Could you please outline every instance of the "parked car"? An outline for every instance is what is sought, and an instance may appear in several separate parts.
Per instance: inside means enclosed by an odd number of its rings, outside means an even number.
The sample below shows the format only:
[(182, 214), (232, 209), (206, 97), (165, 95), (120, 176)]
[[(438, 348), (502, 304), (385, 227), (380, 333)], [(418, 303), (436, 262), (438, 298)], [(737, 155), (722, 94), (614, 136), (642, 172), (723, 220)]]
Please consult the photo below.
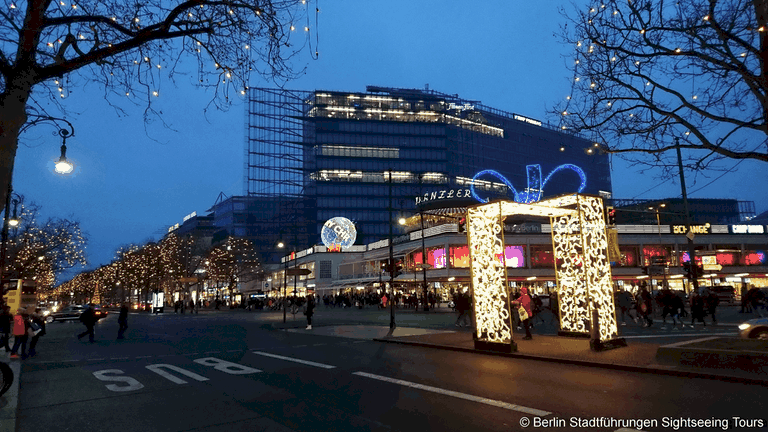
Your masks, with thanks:
[(720, 300), (720, 304), (732, 304), (736, 302), (735, 291), (734, 287), (728, 286), (715, 286), (713, 287), (708, 287), (709, 291), (717, 295)]
[(757, 339), (764, 340), (768, 340), (768, 318), (764, 317), (749, 320), (739, 325), (740, 335), (743, 338)]
[[(56, 321), (62, 322), (78, 320), (81, 314), (88, 309), (88, 306), (82, 305), (70, 305), (61, 310), (62, 311), (52, 313), (45, 317), (47, 324)], [(94, 308), (94, 312), (97, 319), (101, 319), (107, 316), (108, 312), (104, 310), (98, 304)]]
[(80, 315), (87, 309), (87, 306), (75, 305), (70, 305), (57, 312), (52, 313), (46, 316), (46, 322), (49, 323), (56, 321), (62, 322), (65, 321), (70, 321), (79, 319)]

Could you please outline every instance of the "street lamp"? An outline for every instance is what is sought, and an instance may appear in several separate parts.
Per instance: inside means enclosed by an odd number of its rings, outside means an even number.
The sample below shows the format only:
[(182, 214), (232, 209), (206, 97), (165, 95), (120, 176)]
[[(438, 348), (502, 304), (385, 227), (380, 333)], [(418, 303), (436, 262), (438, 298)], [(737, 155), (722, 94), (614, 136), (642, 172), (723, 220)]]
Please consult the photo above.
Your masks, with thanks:
[[(663, 248), (660, 224), (660, 209), (666, 207), (666, 203), (661, 203), (660, 205), (648, 207), (649, 210), (655, 211), (657, 222), (657, 228), (659, 239), (659, 248)], [(666, 273), (662, 267), (663, 280), (663, 284), (662, 289), (667, 288)], [(655, 262), (651, 261), (651, 267), (654, 267)]]
[[(11, 182), (8, 186), (8, 191), (6, 199), (5, 212), (2, 229), (0, 251), (0, 286), (5, 285), (5, 273), (9, 226), (17, 227), (20, 222), (17, 213), (17, 208), (22, 199), (19, 195), (13, 192)], [(14, 203), (13, 218), (10, 217), (10, 206), (11, 201)]]
[(69, 126), (72, 130), (59, 129), (58, 133), (62, 138), (61, 155), (59, 159), (55, 165), (55, 171), (60, 174), (68, 174), (72, 172), (74, 167), (72, 163), (66, 158), (66, 141), (68, 137), (74, 136), (74, 129), (72, 125), (68, 121), (64, 120)]

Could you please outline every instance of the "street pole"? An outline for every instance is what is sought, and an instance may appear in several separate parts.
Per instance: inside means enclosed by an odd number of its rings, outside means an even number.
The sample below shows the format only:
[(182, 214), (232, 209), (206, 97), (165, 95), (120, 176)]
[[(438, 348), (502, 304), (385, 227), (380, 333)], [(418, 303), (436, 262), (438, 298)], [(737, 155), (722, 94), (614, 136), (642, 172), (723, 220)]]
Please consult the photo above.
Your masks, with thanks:
[(689, 211), (689, 207), (685, 182), (681, 151), (679, 144), (679, 138), (675, 136), (676, 150), (680, 177), (680, 181), (682, 192), (687, 230), (686, 234), (688, 246), (690, 269), (693, 276), (691, 280), (693, 287), (693, 292), (698, 292), (698, 281), (694, 266), (696, 265), (695, 256), (695, 249), (692, 238), (687, 234), (690, 234), (691, 221)]
[(393, 216), (392, 193), (392, 170), (390, 167), (388, 180), (389, 186), (389, 241), (388, 239), (389, 247), (389, 258), (390, 268), (388, 269), (390, 276), (390, 291), (391, 295), (390, 304), (390, 328), (389, 335), (391, 336), (396, 327), (395, 320), (395, 312), (394, 308), (396, 296), (395, 297), (394, 282), (394, 270), (395, 268), (393, 246)]
[[(663, 247), (661, 232), (660, 227), (660, 219), (659, 208), (657, 205), (656, 209), (657, 229), (658, 230), (659, 242), (660, 247)], [(662, 289), (666, 289), (667, 287), (666, 267), (666, 263), (662, 266), (663, 282)]]
[(2, 244), (0, 248), (0, 303), (3, 303), (2, 297), (5, 293), (5, 274), (6, 260), (8, 236), (8, 223), (10, 216), (10, 206), (12, 191), (12, 184), (9, 182), (5, 206), (4, 218), (3, 222), (1, 238)]
[(283, 306), (283, 322), (286, 323), (287, 310), (287, 275), (288, 263), (287, 258), (283, 258), (285, 259), (284, 264), (285, 264), (284, 269), (284, 278), (283, 289), (284, 293)]
[(426, 263), (427, 259), (425, 245), (425, 241), (424, 220), (423, 213), (420, 209), (419, 214), (420, 214), (421, 230), (422, 256), (422, 266), (423, 280), (422, 285), (424, 305), (424, 311), (429, 311), (427, 300), (428, 295), (427, 290), (427, 286)]

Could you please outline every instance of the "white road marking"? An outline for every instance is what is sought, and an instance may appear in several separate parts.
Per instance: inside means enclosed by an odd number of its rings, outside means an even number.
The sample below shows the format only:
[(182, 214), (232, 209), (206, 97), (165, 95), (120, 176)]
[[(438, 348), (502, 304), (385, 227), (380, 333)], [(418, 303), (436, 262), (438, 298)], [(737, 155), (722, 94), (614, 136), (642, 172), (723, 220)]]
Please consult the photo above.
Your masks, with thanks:
[(134, 358), (137, 358), (135, 359), (144, 358), (150, 358), (154, 356), (138, 356)]
[(289, 361), (303, 364), (318, 367), (327, 369), (331, 369), (336, 368), (336, 366), (328, 365), (299, 359), (288, 357), (278, 355), (264, 352), (257, 351), (253, 351), (253, 353), (258, 355)]
[(114, 358), (110, 358), (110, 360), (125, 360), (130, 358), (128, 357), (116, 357)]
[(703, 334), (699, 333), (693, 334), (690, 333), (686, 334), (665, 334), (643, 335), (636, 335), (634, 336), (630, 335), (624, 336), (620, 336), (621, 338), (630, 339), (655, 338), (674, 337), (684, 337), (707, 336), (735, 336), (735, 333), (711, 333)]
[(361, 376), (418, 389), (480, 403), (488, 405), (524, 413), (541, 417), (552, 414), (550, 412), (508, 403), (501, 401), (490, 399), (453, 391), (397, 379), (361, 372), (353, 372), (353, 375)]

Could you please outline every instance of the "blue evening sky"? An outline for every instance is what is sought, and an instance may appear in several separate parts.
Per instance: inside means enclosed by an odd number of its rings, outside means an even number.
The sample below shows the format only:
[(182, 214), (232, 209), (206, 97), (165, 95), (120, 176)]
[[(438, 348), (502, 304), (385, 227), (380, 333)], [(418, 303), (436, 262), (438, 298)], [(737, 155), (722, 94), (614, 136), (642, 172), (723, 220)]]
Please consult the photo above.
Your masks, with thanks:
[[(70, 87), (64, 103), (77, 135), (68, 141), (68, 156), (80, 165), (76, 174), (64, 178), (53, 173), (53, 161), (58, 158), (60, 139), (52, 127), (41, 126), (26, 135), (18, 151), (14, 179), (14, 190), (42, 206), (42, 217), (57, 216), (78, 220), (89, 238), (88, 255), (89, 269), (109, 262), (119, 246), (160, 238), (168, 227), (195, 210), (202, 215), (222, 192), (227, 195), (243, 195), (246, 108), (239, 98), (227, 112), (205, 110), (212, 95), (189, 85), (196, 77), (178, 75), (175, 84), (164, 78), (157, 101), (170, 130), (155, 119), (145, 126), (143, 105), (122, 104), (128, 115), (122, 115), (103, 100), (104, 91), (94, 84)], [(570, 75), (567, 69), (572, 49), (562, 45), (556, 37), (563, 20), (556, 7), (570, 2), (489, 0), (470, 4), (464, 1), (394, 1), (382, 2), (340, 0), (320, 3), (319, 36), (319, 60), (311, 60), (307, 50), (293, 62), (297, 69), (307, 66), (306, 74), (285, 87), (303, 90), (323, 89), (364, 92), (366, 85), (431, 89), (479, 101), (489, 106), (543, 120), (547, 110), (568, 96)], [(687, 178), (691, 198), (732, 198), (755, 201), (758, 213), (768, 210), (767, 166), (757, 162), (742, 162), (735, 172), (727, 174), (711, 185), (700, 188), (722, 173), (712, 173), (694, 183), (692, 174)], [(660, 198), (681, 196), (678, 181), (661, 182), (650, 173), (638, 174), (617, 158), (612, 161), (614, 198)], [(273, 87), (271, 82), (260, 80), (251, 82), (251, 86)]]

